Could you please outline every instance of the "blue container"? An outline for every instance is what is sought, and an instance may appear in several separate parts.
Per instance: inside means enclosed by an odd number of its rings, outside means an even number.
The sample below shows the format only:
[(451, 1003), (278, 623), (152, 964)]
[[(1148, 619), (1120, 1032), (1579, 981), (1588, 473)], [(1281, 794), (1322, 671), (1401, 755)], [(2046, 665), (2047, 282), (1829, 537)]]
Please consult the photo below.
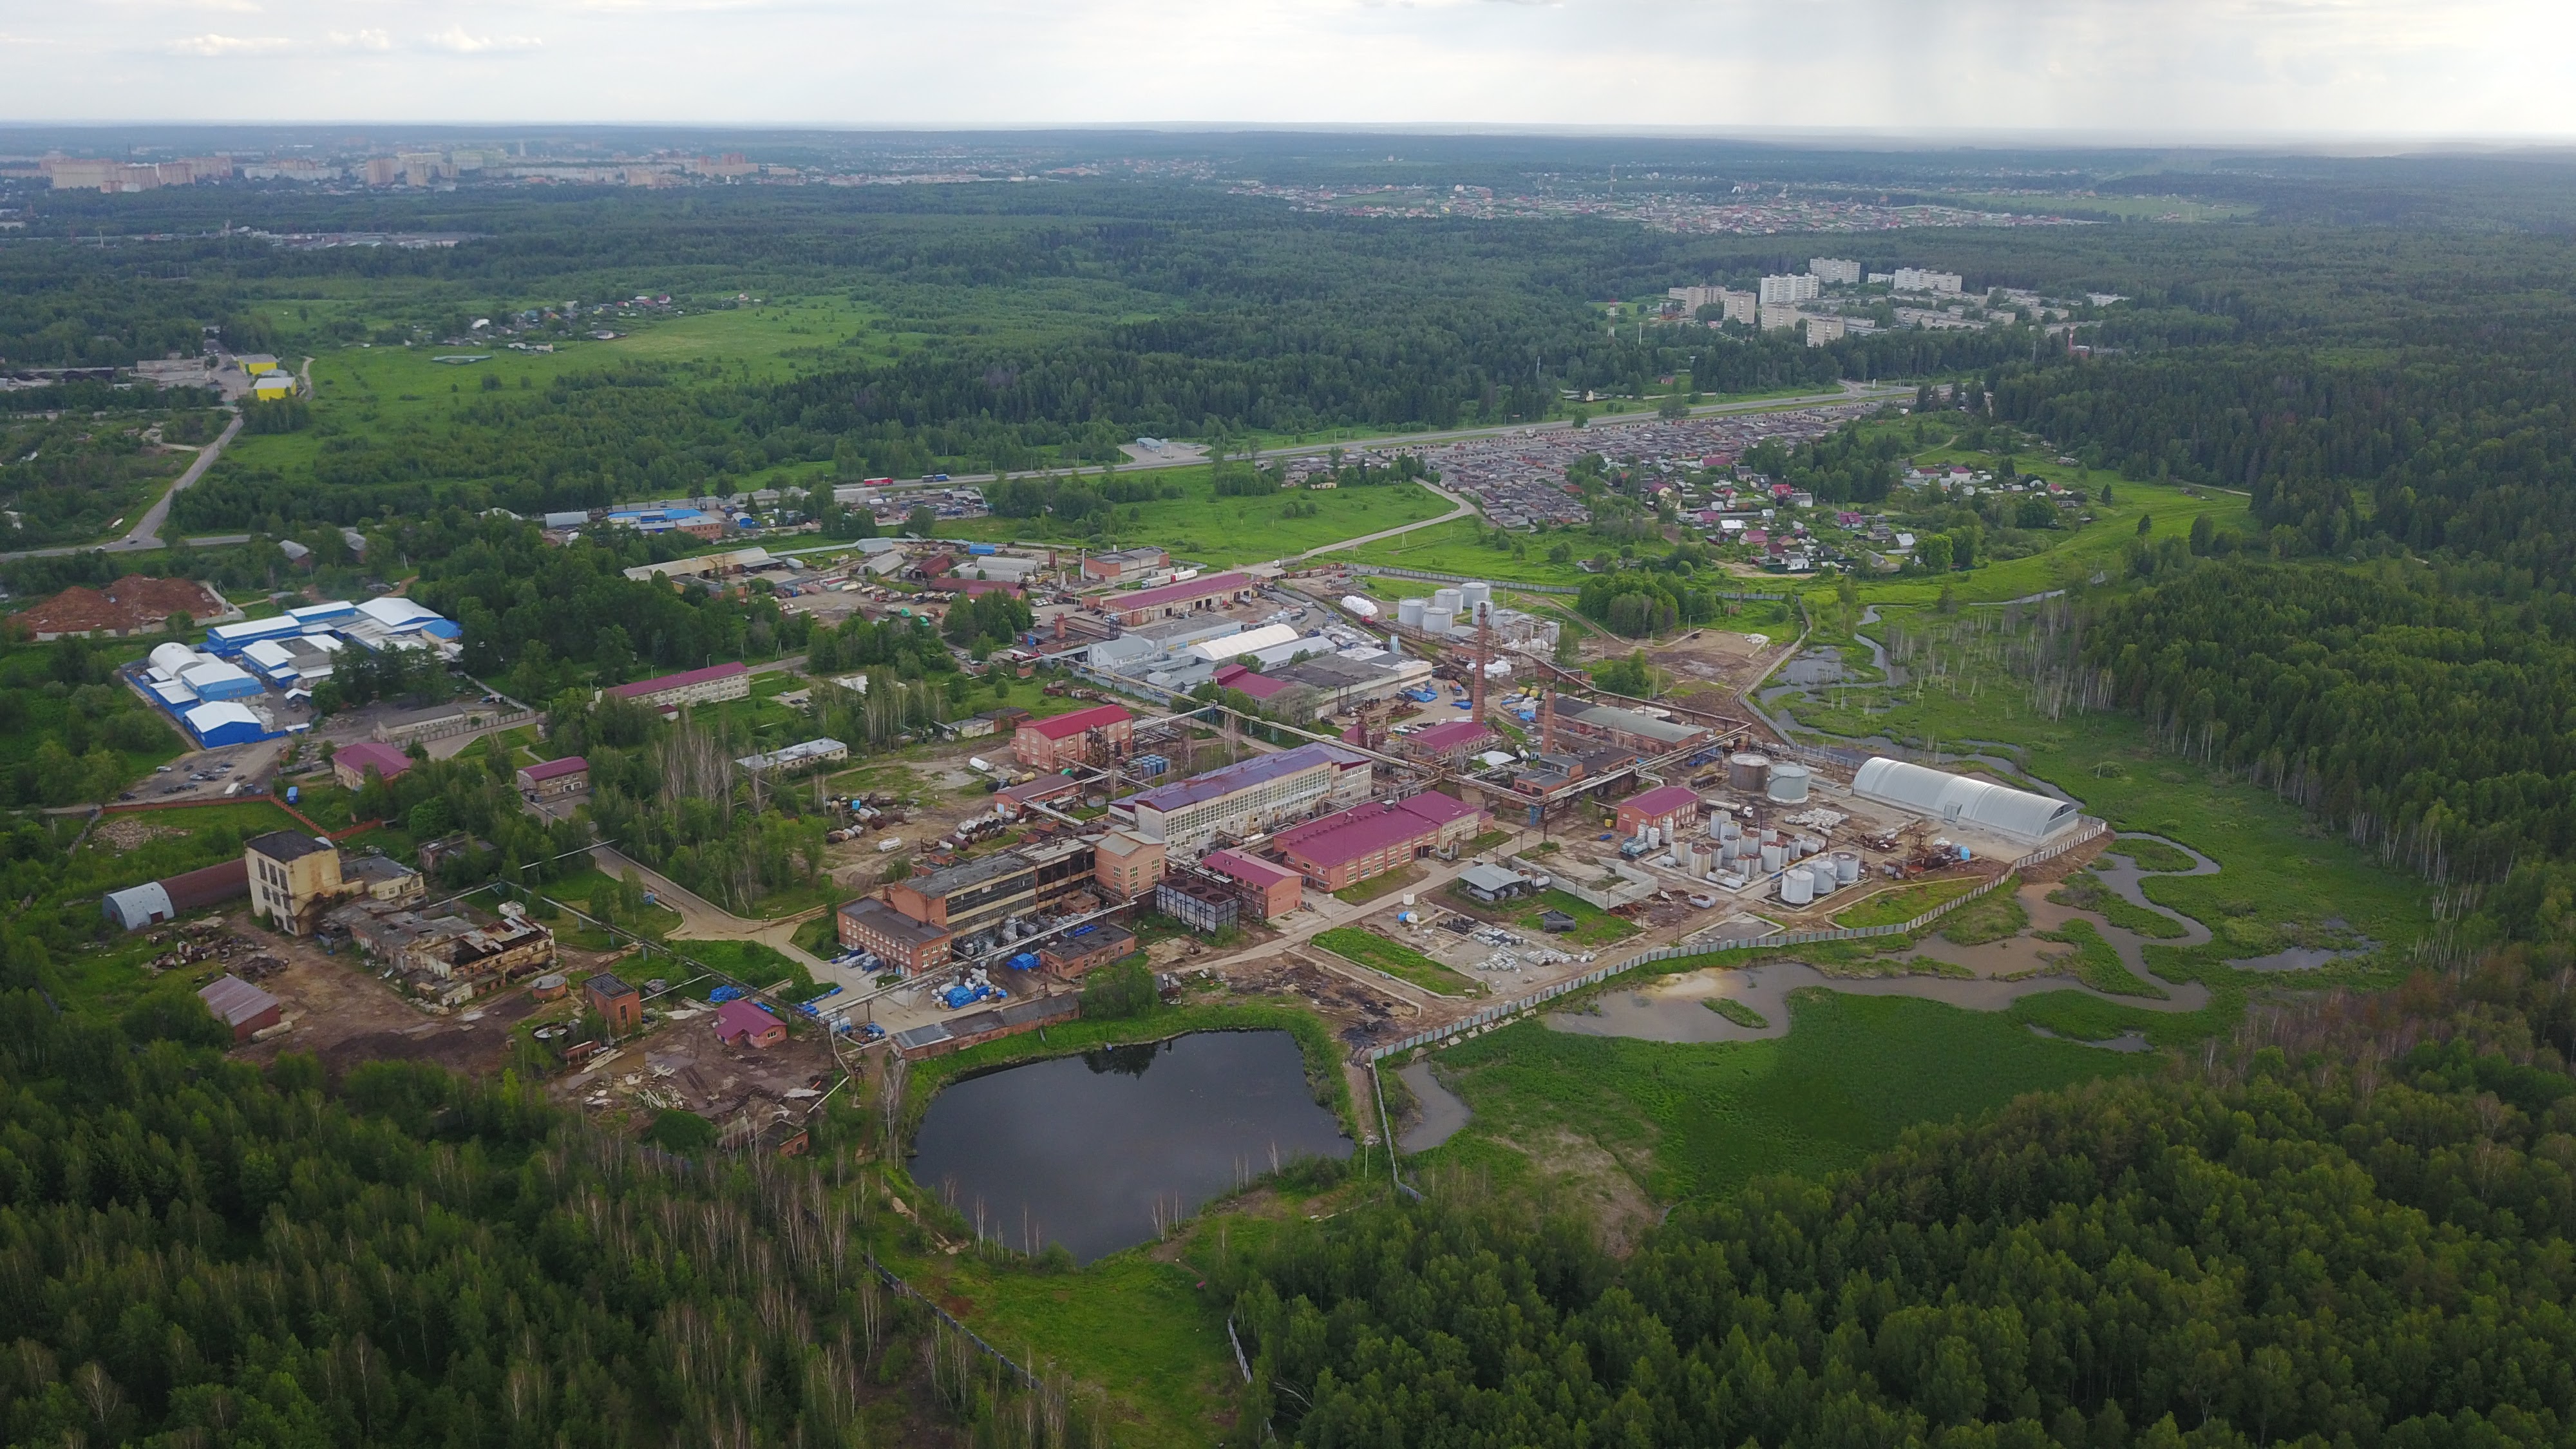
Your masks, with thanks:
[(1011, 970), (1025, 971), (1037, 968), (1040, 964), (1038, 956), (1034, 953), (1021, 953), (1010, 958), (1007, 964)]
[(991, 544), (970, 543), (967, 550), (970, 556), (991, 556), (997, 554), (997, 548)]
[(300, 787), (295, 786), (289, 786), (286, 793), (286, 799), (290, 804), (298, 802)]
[(711, 991), (709, 999), (712, 1004), (720, 1004), (740, 999), (748, 995), (746, 989), (733, 985), (719, 986)]

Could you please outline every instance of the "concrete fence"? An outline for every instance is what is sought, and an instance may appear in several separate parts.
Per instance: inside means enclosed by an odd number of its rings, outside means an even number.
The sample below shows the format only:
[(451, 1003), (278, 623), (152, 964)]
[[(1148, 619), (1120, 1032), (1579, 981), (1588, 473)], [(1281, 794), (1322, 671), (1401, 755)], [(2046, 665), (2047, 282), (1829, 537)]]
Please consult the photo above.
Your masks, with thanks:
[(508, 728), (529, 722), (537, 717), (533, 710), (509, 711), (470, 711), (396, 724), (379, 723), (372, 732), (375, 742), (400, 745), (415, 740), (427, 741), (485, 728)]
[(1369, 1065), (1418, 1047), (1442, 1043), (1530, 1011), (1550, 1001), (1596, 985), (1636, 968), (1664, 961), (1706, 956), (1723, 951), (1784, 948), (1813, 943), (1881, 938), (1919, 932), (1948, 913), (1986, 895), (2021, 870), (2054, 859), (2102, 835), (2109, 827), (2099, 819), (2083, 816), (2077, 830), (2067, 838), (2014, 859), (2007, 871), (1905, 922), (1881, 926), (1778, 933), (1739, 941), (1701, 944), (1691, 940), (1642, 952), (1391, 1044), (1363, 1049), (1355, 1060)]

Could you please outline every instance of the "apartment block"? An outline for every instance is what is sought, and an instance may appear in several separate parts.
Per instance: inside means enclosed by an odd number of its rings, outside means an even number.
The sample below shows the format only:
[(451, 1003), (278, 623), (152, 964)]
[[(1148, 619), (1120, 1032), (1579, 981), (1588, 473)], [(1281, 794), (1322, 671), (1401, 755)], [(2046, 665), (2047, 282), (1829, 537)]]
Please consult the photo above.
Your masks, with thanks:
[(1823, 284), (1842, 284), (1857, 285), (1862, 281), (1863, 273), (1861, 265), (1858, 261), (1818, 257), (1809, 259), (1808, 272)]

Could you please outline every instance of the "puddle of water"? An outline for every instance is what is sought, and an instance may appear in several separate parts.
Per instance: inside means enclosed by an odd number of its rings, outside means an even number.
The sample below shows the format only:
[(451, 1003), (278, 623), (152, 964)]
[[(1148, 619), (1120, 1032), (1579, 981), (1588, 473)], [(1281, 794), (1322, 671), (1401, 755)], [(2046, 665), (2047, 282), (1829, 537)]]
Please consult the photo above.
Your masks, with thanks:
[[(2002, 1011), (2024, 996), (2072, 990), (2116, 1003), (2156, 1011), (2193, 1011), (2206, 1004), (2209, 991), (2197, 983), (2166, 983), (2168, 1000), (2107, 996), (2066, 977), (2032, 976), (2016, 980), (1922, 976), (1851, 978), (1829, 976), (1801, 962), (1776, 962), (1735, 970), (1710, 969), (1664, 978), (1640, 990), (1610, 992), (1599, 998), (1593, 1014), (1553, 1013), (1544, 1018), (1550, 1029), (1566, 1033), (1682, 1043), (1744, 1041), (1784, 1036), (1790, 1025), (1789, 995), (1805, 987), (1820, 987), (1850, 995), (1912, 997), (1977, 1011)], [(1747, 1028), (1730, 1021), (1706, 1005), (1715, 996), (1739, 1000), (1766, 1019), (1765, 1028)]]
[(2144, 1032), (2134, 1029), (2127, 1030), (2108, 1040), (2094, 1040), (2065, 1036), (2036, 1023), (2030, 1023), (2027, 1028), (2035, 1035), (2049, 1039), (2126, 1054), (2143, 1053), (2152, 1049)]
[(2280, 972), (2314, 969), (2351, 957), (2363, 955), (2374, 949), (2374, 943), (2354, 948), (2294, 947), (2259, 957), (2228, 961), (2228, 965), (2235, 969), (2262, 972)]
[(1354, 1149), (1331, 1112), (1314, 1103), (1296, 1042), (1284, 1031), (1193, 1033), (1163, 1043), (1103, 1050), (1011, 1067), (952, 1083), (933, 1098), (918, 1135), (912, 1177), (975, 1221), (981, 1208), (986, 1231), (1018, 1249), (1062, 1243), (1083, 1263), (1154, 1238), (1158, 1217), (1165, 1223), (1299, 1155), (1347, 1158)]
[(1396, 1073), (1412, 1092), (1421, 1110), (1415, 1123), (1399, 1135), (1398, 1146), (1406, 1153), (1427, 1151), (1444, 1143), (1467, 1125), (1473, 1114), (1465, 1103), (1438, 1081), (1428, 1061), (1417, 1061)]

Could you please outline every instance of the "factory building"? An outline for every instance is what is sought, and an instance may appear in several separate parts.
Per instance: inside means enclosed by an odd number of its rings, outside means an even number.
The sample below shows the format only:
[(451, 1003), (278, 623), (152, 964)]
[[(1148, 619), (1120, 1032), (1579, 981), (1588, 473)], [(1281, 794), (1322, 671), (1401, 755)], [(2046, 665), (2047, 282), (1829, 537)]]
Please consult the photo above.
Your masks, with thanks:
[(106, 894), (102, 903), (103, 914), (120, 929), (129, 931), (173, 920), (180, 915), (248, 894), (248, 874), (245, 860), (237, 859)]
[(1719, 738), (1717, 730), (1683, 721), (1663, 719), (1638, 711), (1590, 703), (1559, 695), (1554, 701), (1555, 722), (1560, 735), (1568, 734), (1595, 740), (1648, 757), (1709, 745)]
[(2039, 844), (2073, 827), (2079, 818), (2076, 804), (1974, 777), (1958, 775), (1884, 757), (1874, 757), (1864, 762), (1854, 776), (1853, 792), (1861, 797), (1909, 811), (1942, 825), (1980, 829), (2026, 845)]
[(1282, 861), (1329, 890), (1336, 891), (1406, 865), (1424, 853), (1461, 844), (1483, 831), (1486, 812), (1438, 792), (1426, 792), (1393, 802), (1376, 801), (1281, 832), (1272, 844)]
[(1303, 903), (1303, 879), (1298, 872), (1230, 850), (1219, 850), (1202, 857), (1199, 863), (1202, 868), (1224, 875), (1246, 887), (1242, 900), (1247, 904), (1258, 901), (1263, 921), (1271, 920), (1300, 908)]
[(617, 686), (603, 691), (605, 695), (652, 707), (670, 708), (688, 704), (747, 698), (751, 674), (745, 664), (735, 661)]
[(1013, 740), (1014, 755), (1024, 767), (1048, 772), (1067, 764), (1089, 763), (1090, 735), (1096, 730), (1113, 757), (1123, 757), (1132, 741), (1135, 717), (1121, 705), (1103, 704), (1044, 719), (1026, 721), (1019, 726)]
[(1698, 795), (1687, 787), (1667, 785), (1646, 790), (1616, 803), (1616, 830), (1624, 838), (1638, 837), (1650, 828), (1657, 829), (1665, 840), (1671, 840), (1679, 833), (1696, 829), (1701, 819), (1702, 807)]
[(1122, 798), (1111, 805), (1112, 819), (1177, 852), (1196, 851), (1220, 833), (1242, 837), (1330, 806), (1356, 804), (1368, 798), (1372, 762), (1365, 756), (1331, 744), (1311, 743), (1216, 769)]
[(1101, 610), (1124, 625), (1137, 626), (1198, 611), (1214, 610), (1249, 598), (1256, 592), (1257, 582), (1241, 572), (1227, 572), (1136, 592), (1109, 596), (1099, 603)]

